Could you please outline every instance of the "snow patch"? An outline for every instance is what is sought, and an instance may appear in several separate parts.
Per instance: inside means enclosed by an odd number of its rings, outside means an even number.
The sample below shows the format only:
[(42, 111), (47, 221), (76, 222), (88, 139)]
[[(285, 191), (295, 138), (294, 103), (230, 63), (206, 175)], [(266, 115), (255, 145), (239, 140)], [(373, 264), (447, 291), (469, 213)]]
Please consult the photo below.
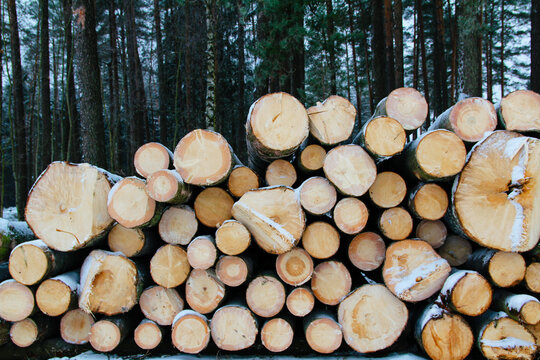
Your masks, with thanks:
[(535, 348), (535, 343), (512, 337), (508, 337), (500, 340), (494, 340), (482, 339), (481, 341), (482, 345), (499, 348), (508, 349), (513, 349), (519, 347), (528, 347)]
[[(524, 220), (525, 218), (523, 208), (521, 204), (512, 198), (510, 201), (514, 207), (516, 212), (515, 218), (512, 227), (510, 235), (512, 250), (513, 252), (519, 251), (523, 241), (524, 225)], [(515, 190), (508, 196), (513, 194)]]
[(422, 320), (420, 328), (422, 330), (429, 321), (433, 319), (437, 319), (442, 318), (444, 314), (446, 311), (442, 308), (436, 304), (431, 304), (425, 311), (422, 316)]
[(527, 142), (529, 138), (522, 136), (524, 137), (519, 137), (513, 138), (507, 141), (504, 150), (504, 156), (508, 158), (513, 159), (517, 153), (518, 153)]
[(51, 280), (56, 280), (60, 281), (66, 285), (73, 291), (79, 291), (79, 274), (76, 270), (71, 272), (67, 273), (53, 277)]
[(506, 301), (506, 306), (507, 306), (509, 310), (513, 310), (514, 311), (519, 312), (525, 304), (532, 301), (536, 302), (540, 301), (534, 297), (530, 295), (522, 294), (518, 294), (520, 295), (516, 295), (508, 297)]
[(449, 294), (459, 281), (468, 274), (473, 273), (479, 274), (475, 271), (465, 270), (461, 270), (454, 273), (447, 278), (442, 288), (440, 293), (443, 295), (449, 295)]
[[(400, 296), (406, 291), (411, 289), (415, 285), (423, 280), (433, 273), (439, 268), (448, 264), (445, 259), (440, 258), (435, 260), (428, 263), (423, 264), (415, 269), (410, 273), (399, 280), (397, 279), (397, 283), (394, 288), (396, 295)], [(400, 271), (393, 276), (394, 279), (404, 273), (405, 269), (401, 269)], [(392, 271), (392, 268), (388, 269)], [(421, 280), (417, 280), (419, 277)]]
[(196, 316), (200, 318), (204, 321), (208, 323), (208, 321), (207, 317), (195, 311), (188, 309), (187, 309), (179, 312), (174, 318), (173, 323), (172, 321), (173, 327), (175, 323), (182, 318), (188, 315)]

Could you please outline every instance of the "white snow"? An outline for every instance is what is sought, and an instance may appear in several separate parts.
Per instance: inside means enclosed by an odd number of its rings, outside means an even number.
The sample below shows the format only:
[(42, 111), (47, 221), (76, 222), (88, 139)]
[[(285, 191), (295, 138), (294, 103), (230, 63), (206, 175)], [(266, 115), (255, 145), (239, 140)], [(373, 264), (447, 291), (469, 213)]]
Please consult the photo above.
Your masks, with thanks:
[(482, 339), (481, 341), (482, 345), (493, 347), (508, 349), (513, 349), (517, 347), (535, 347), (535, 343), (512, 337), (508, 337), (500, 340), (494, 340)]
[(53, 277), (51, 280), (58, 280), (62, 282), (68, 286), (71, 290), (76, 290), (78, 293), (79, 287), (79, 275), (78, 271), (73, 271), (68, 273), (67, 273)]
[(3, 218), (9, 221), (16, 221), (18, 217), (17, 215), (17, 211), (16, 207), (11, 207), (7, 208), (4, 208), (3, 211)]
[(8, 227), (9, 223), (10, 222), (2, 218), (0, 218), (0, 234), (7, 234), (9, 233), (9, 229)]
[[(512, 198), (510, 201), (515, 208), (516, 212), (515, 218), (512, 227), (511, 231), (510, 236), (512, 247), (512, 251), (519, 251), (523, 241), (524, 223), (524, 218), (525, 218), (523, 209), (522, 205)], [(508, 197), (514, 193), (514, 190)]]
[(532, 301), (536, 302), (540, 301), (534, 297), (530, 295), (523, 294), (519, 294), (517, 295), (511, 296), (507, 298), (506, 302), (506, 306), (507, 306), (509, 310), (515, 310), (513, 311), (519, 312), (523, 306), (527, 303)]
[(38, 240), (34, 240), (26, 242), (21, 243), (14, 247), (12, 251), (24, 245), (25, 246), (29, 245), (38, 247), (39, 248), (45, 251), (45, 250), (49, 250), (49, 248), (42, 240), (36, 239)]
[[(423, 264), (415, 269), (407, 275), (400, 279), (397, 278), (405, 271), (402, 268), (398, 273), (394, 274), (393, 279), (398, 282), (394, 288), (398, 296), (402, 294), (406, 291), (410, 289), (415, 285), (426, 278), (440, 267), (441, 267), (447, 264), (447, 260), (440, 258), (435, 260), (428, 263)], [(422, 280), (417, 281), (418, 277)], [(391, 270), (392, 268), (388, 269)]]
[(188, 309), (187, 309), (180, 311), (174, 318), (174, 319), (172, 323), (173, 325), (180, 319), (185, 316), (190, 315), (196, 316), (202, 319), (206, 322), (208, 322), (208, 321), (207, 317), (195, 311)]
[(248, 212), (250, 212), (261, 220), (266, 223), (271, 227), (278, 231), (283, 238), (287, 240), (292, 244), (295, 244), (296, 240), (293, 235), (289, 232), (281, 225), (274, 221), (268, 217), (248, 206), (238, 201), (234, 206), (238, 206), (244, 208)]
[(429, 320), (441, 318), (445, 312), (445, 310), (439, 306), (435, 303), (435, 304), (430, 305), (422, 315), (422, 320), (420, 328), (421, 330), (423, 329)]
[(528, 138), (524, 136), (523, 137), (519, 136), (521, 137), (516, 137), (511, 139), (507, 141), (504, 150), (504, 156), (508, 158), (513, 159), (515, 156), (527, 142)]
[(467, 270), (459, 270), (449, 276), (446, 280), (442, 288), (440, 293), (444, 295), (449, 295), (449, 294), (459, 281), (460, 280), (468, 274), (471, 273), (476, 273), (478, 272)]

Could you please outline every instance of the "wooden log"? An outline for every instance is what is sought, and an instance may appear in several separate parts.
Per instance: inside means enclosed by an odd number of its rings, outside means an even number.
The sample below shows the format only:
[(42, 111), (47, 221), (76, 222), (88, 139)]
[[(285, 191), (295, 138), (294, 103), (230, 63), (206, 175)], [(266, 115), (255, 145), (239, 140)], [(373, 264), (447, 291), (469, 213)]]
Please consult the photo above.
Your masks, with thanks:
[(455, 235), (448, 235), (444, 243), (441, 247), (437, 249), (440, 256), (447, 260), (451, 266), (455, 267), (463, 265), (467, 260), (473, 250), (470, 242), (462, 237)]
[(144, 350), (150, 350), (154, 349), (161, 343), (163, 336), (160, 326), (153, 321), (148, 319), (143, 319), (137, 326), (134, 331), (134, 340), (138, 347)]
[(152, 173), (148, 178), (146, 184), (146, 190), (149, 196), (156, 201), (173, 204), (180, 204), (188, 202), (192, 194), (192, 189), (190, 185), (185, 183), (179, 174), (173, 170), (164, 169)]
[(332, 353), (340, 347), (343, 339), (343, 334), (340, 326), (333, 315), (328, 312), (316, 312), (318, 313), (313, 313), (304, 319), (304, 331), (305, 337), (310, 348), (318, 353), (327, 354)]
[(307, 111), (309, 118), (309, 126), (310, 134), (322, 144), (332, 146), (347, 140), (351, 137), (354, 127), (356, 119), (356, 110), (349, 100), (337, 95), (330, 95), (323, 103), (318, 102), (315, 106), (308, 108)]
[[(534, 248), (540, 238), (540, 223), (534, 220), (540, 210), (540, 197), (533, 195), (539, 193), (540, 183), (535, 179), (540, 178), (540, 140), (523, 136), (509, 131), (495, 131), (474, 147), (460, 176), (455, 179), (453, 189), (451, 207), (447, 215), (447, 221), (452, 229), (483, 246), (503, 251), (524, 252)], [(472, 199), (483, 199), (478, 201)]]
[(234, 167), (229, 176), (228, 180), (227, 187), (229, 191), (233, 196), (238, 198), (245, 194), (247, 191), (258, 188), (262, 185), (261, 184), (258, 176), (253, 170), (246, 166), (239, 165)]
[(210, 325), (212, 339), (218, 348), (228, 351), (239, 351), (251, 347), (255, 342), (258, 333), (258, 329), (256, 319), (248, 308), (238, 305), (229, 305), (220, 308), (215, 312)]
[(311, 144), (302, 149), (298, 158), (298, 169), (304, 173), (309, 174), (313, 173), (322, 169), (324, 163), (324, 159), (326, 155), (326, 150), (322, 146), (315, 144)]
[(184, 310), (177, 314), (173, 322), (172, 329), (172, 343), (178, 350), (184, 353), (197, 354), (204, 350), (208, 346), (210, 338), (210, 329), (207, 318), (201, 314), (191, 310)]
[(538, 348), (534, 336), (522, 325), (509, 317), (503, 312), (499, 312), (487, 311), (485, 314), (475, 319), (475, 333), (478, 346), (482, 355), (488, 359), (492, 360), (501, 359), (534, 359)]
[(79, 307), (87, 312), (104, 314), (110, 316), (127, 312), (136, 305), (144, 286), (142, 276), (134, 262), (121, 254), (100, 250), (93, 250), (88, 256), (81, 267), (79, 299)]
[(415, 337), (419, 345), (429, 356), (432, 360), (463, 360), (470, 354), (474, 341), (474, 337), (471, 329), (468, 324), (460, 315), (454, 314), (441, 307), (437, 303), (433, 303), (427, 306), (416, 322), (415, 331)]
[(81, 309), (74, 309), (65, 313), (62, 317), (60, 324), (60, 333), (63, 340), (67, 343), (80, 345), (89, 343), (90, 330), (95, 321), (92, 315)]
[(301, 186), (297, 190), (299, 193), (300, 203), (306, 212), (312, 215), (322, 215), (331, 211), (336, 203), (337, 199), (337, 194), (334, 187), (326, 178), (320, 177), (311, 177), (303, 182)]
[(10, 252), (14, 247), (23, 242), (32, 240), (36, 238), (36, 237), (28, 225), (25, 221), (10, 221), (0, 218), (0, 261), (8, 260)]
[(50, 248), (61, 251), (71, 251), (90, 245), (103, 237), (113, 223), (113, 219), (109, 215), (107, 209), (107, 197), (114, 183), (120, 178), (103, 170), (88, 164), (73, 164), (65, 162), (52, 162), (39, 177), (29, 194), (25, 211), (25, 217), (28, 224), (37, 237), (46, 243)]
[(529, 325), (525, 324), (525, 326), (533, 335), (536, 339), (536, 342), (537, 348), (540, 348), (540, 323), (536, 325)]
[(111, 251), (124, 253), (123, 254), (128, 257), (138, 257), (153, 254), (157, 248), (160, 241), (154, 229), (142, 228), (127, 228), (117, 223), (112, 228), (108, 235), (108, 245)]
[(338, 251), (340, 243), (340, 236), (338, 231), (331, 225), (325, 222), (319, 221), (311, 223), (307, 226), (302, 237), (302, 246), (313, 258), (320, 259), (326, 259), (332, 257)]
[(154, 173), (163, 169), (168, 169), (172, 166), (173, 155), (171, 151), (162, 144), (155, 142), (149, 142), (138, 148), (134, 155), (134, 166), (137, 173), (144, 178), (147, 178)]
[(275, 186), (279, 185), (288, 186), (293, 186), (297, 179), (296, 169), (294, 167), (291, 163), (285, 160), (281, 159), (277, 159), (270, 163), (266, 169), (265, 178), (266, 184), (269, 186)]
[(150, 227), (155, 225), (159, 222), (162, 212), (161, 206), (157, 205), (155, 200), (150, 197), (145, 190), (146, 184), (144, 180), (134, 177), (126, 177), (116, 183), (109, 193), (107, 204), (109, 215), (120, 224), (128, 228), (141, 227)]
[(211, 236), (207, 235), (205, 236), (199, 236), (192, 240), (189, 244), (187, 248), (187, 253), (188, 261), (192, 268), (197, 269), (208, 269), (214, 265), (217, 259), (217, 251), (214, 239)]
[(354, 266), (363, 271), (372, 271), (380, 267), (384, 261), (386, 252), (386, 246), (384, 241), (378, 234), (371, 232), (364, 232), (355, 236), (351, 241), (348, 248), (348, 258)]
[(285, 303), (286, 298), (285, 289), (282, 283), (274, 275), (261, 275), (251, 281), (246, 291), (246, 301), (248, 306), (256, 315), (267, 318), (277, 315), (282, 309)]
[(195, 199), (194, 206), (195, 213), (197, 218), (203, 225), (214, 228), (218, 228), (225, 221), (232, 218), (231, 210), (235, 200), (223, 189), (216, 187), (209, 187), (200, 192)]
[(383, 267), (383, 276), (385, 284), (389, 289), (393, 293), (401, 299), (410, 302), (418, 302), (426, 299), (441, 289), (450, 272), (451, 268), (447, 261), (439, 256), (428, 243), (420, 240), (404, 240), (392, 244), (387, 248), (386, 255), (386, 260)]
[(413, 221), (411, 216), (408, 211), (401, 207), (393, 207), (385, 210), (378, 219), (378, 228), (384, 236), (392, 240), (402, 240), (407, 238), (411, 233), (413, 229)]
[(223, 253), (227, 255), (238, 255), (244, 252), (249, 246), (251, 242), (251, 234), (243, 224), (235, 220), (227, 220), (216, 230), (215, 237), (215, 242), (218, 249)]
[(361, 146), (374, 158), (376, 162), (381, 162), (401, 153), (404, 149), (406, 141), (406, 133), (402, 125), (396, 120), (390, 117), (384, 116), (378, 116), (372, 118), (362, 126), (361, 130), (352, 142)]
[(0, 319), (0, 346), (1, 346), (9, 342), (10, 338), (9, 335), (10, 327), (10, 323), (6, 321)]
[(464, 267), (470, 269), (477, 271), (491, 281), (495, 286), (504, 288), (514, 286), (520, 283), (524, 278), (526, 269), (526, 265), (523, 256), (517, 253), (512, 253), (483, 248), (475, 251), (470, 255)]
[(292, 290), (288, 295), (286, 299), (286, 306), (289, 312), (293, 315), (297, 317), (303, 317), (309, 314), (313, 310), (315, 303), (315, 298), (311, 290), (307, 287), (297, 287)]
[(315, 267), (311, 281), (311, 289), (315, 297), (324, 304), (329, 305), (338, 305), (342, 300), (351, 290), (352, 282), (351, 276), (347, 268), (340, 261), (327, 261), (321, 263)]
[(0, 318), (12, 322), (20, 321), (32, 315), (35, 309), (34, 292), (28, 287), (19, 283), (12, 279), (8, 279), (0, 283)]
[(56, 323), (50, 319), (48, 319), (44, 316), (36, 316), (32, 318), (27, 318), (23, 320), (15, 322), (12, 325), (9, 332), (11, 340), (16, 346), (23, 348), (28, 347), (37, 342), (39, 342), (55, 334), (57, 330)]
[(213, 270), (193, 269), (190, 274), (186, 282), (186, 302), (189, 304), (190, 308), (202, 314), (207, 314), (214, 311), (220, 304), (225, 297), (226, 289), (224, 284), (218, 279)]
[(366, 193), (375, 180), (377, 172), (375, 162), (363, 148), (357, 145), (350, 144), (338, 146), (329, 151), (325, 158), (323, 168), (326, 178), (335, 185), (338, 191), (347, 196), (360, 196)]
[(499, 119), (500, 122), (505, 129), (520, 132), (540, 132), (540, 95), (530, 90), (518, 90), (513, 92), (512, 92), (503, 97), (496, 107)]
[(398, 206), (403, 200), (407, 192), (406, 183), (400, 175), (394, 172), (384, 172), (377, 174), (375, 181), (369, 189), (368, 195), (375, 205), (382, 208), (389, 208)]
[(440, 293), (441, 301), (452, 310), (461, 314), (468, 316), (478, 316), (484, 313), (490, 306), (492, 302), (492, 289), (488, 281), (478, 272), (466, 270), (457, 270), (448, 277), (443, 286)]
[(540, 262), (533, 262), (527, 266), (524, 281), (527, 289), (535, 293), (540, 293)]
[(428, 220), (438, 220), (442, 218), (448, 209), (448, 196), (445, 190), (437, 184), (429, 183), (419, 183), (410, 193), (408, 199), (408, 207), (413, 215), (417, 218)]
[(261, 341), (263, 346), (272, 353), (282, 352), (288, 349), (292, 344), (294, 337), (294, 330), (290, 323), (286, 319), (277, 317), (269, 320), (264, 323), (261, 329)]
[(533, 325), (540, 323), (540, 302), (536, 297), (526, 294), (514, 294), (504, 290), (498, 289), (494, 293), (492, 310), (503, 311), (508, 314), (508, 316), (524, 324)]
[(338, 201), (333, 210), (333, 218), (336, 225), (343, 233), (350, 235), (354, 235), (363, 230), (367, 223), (369, 216), (368, 208), (366, 206), (361, 200), (353, 197), (346, 197)]
[(360, 286), (350, 294), (339, 304), (338, 311), (338, 319), (343, 331), (345, 342), (353, 349), (358, 352), (367, 353), (373, 352), (385, 349), (394, 344), (404, 330), (408, 319), (408, 310), (404, 303), (397, 298), (386, 288), (382, 285), (378, 284)]
[(448, 109), (437, 117), (428, 130), (444, 129), (452, 131), (461, 139), (466, 142), (474, 143), (482, 139), (486, 133), (495, 130), (497, 123), (497, 115), (493, 104), (488, 100), (478, 97), (470, 97), (459, 101), (453, 106)]
[(235, 162), (234, 156), (226, 139), (221, 135), (215, 132), (207, 130), (197, 129), (190, 132), (181, 139), (174, 152), (174, 166), (181, 177), (186, 183), (199, 186), (212, 186), (217, 185), (225, 181), (231, 172)]
[(303, 284), (310, 280), (313, 272), (313, 260), (306, 250), (296, 247), (285, 253), (279, 255), (276, 259), (276, 271), (280, 279), (287, 284), (294, 286), (298, 286)]
[(234, 205), (232, 209), (232, 213), (235, 219), (241, 222), (250, 231), (258, 245), (265, 251), (272, 254), (280, 254), (288, 251), (296, 245), (301, 237), (305, 227), (305, 215), (293, 189), (284, 186), (263, 188), (249, 191), (242, 196)]
[(124, 316), (106, 317), (94, 323), (90, 329), (89, 342), (93, 349), (100, 352), (110, 352), (117, 348), (119, 344), (123, 341), (134, 328), (133, 319), (130, 319), (128, 315)]
[(175, 206), (171, 206), (165, 210), (159, 223), (158, 228), (161, 239), (167, 243), (175, 245), (187, 245), (192, 240), (198, 229), (198, 222), (194, 210), (187, 205), (179, 205)]
[(166, 288), (173, 288), (178, 286), (185, 282), (190, 272), (191, 268), (188, 260), (186, 251), (178, 245), (167, 244), (158, 249), (150, 262), (150, 273), (154, 282)]
[(168, 289), (161, 286), (150, 286), (143, 291), (140, 298), (139, 304), (142, 312), (146, 318), (153, 321), (159, 325), (167, 326), (172, 325), (175, 315), (184, 309), (184, 302), (181, 297), (175, 289)]
[(63, 314), (69, 310), (78, 307), (78, 298), (77, 293), (79, 289), (79, 282), (80, 278), (78, 269), (67, 273), (50, 278), (41, 283), (37, 289), (35, 296), (36, 303), (41, 312), (49, 316), (58, 316)]
[(221, 256), (216, 265), (216, 274), (219, 280), (227, 286), (232, 287), (236, 287), (241, 285), (247, 280), (250, 275), (251, 270), (251, 263), (249, 260), (239, 256)]
[(403, 127), (407, 131), (411, 131), (420, 127), (425, 121), (428, 115), (428, 105), (423, 95), (414, 88), (398, 88), (391, 91), (389, 95), (378, 103), (373, 116), (388, 116), (397, 120)]
[(444, 245), (445, 241), (447, 237), (447, 229), (445, 225), (442, 221), (438, 220), (423, 220), (416, 226), (416, 237), (427, 242), (435, 249), (437, 249)]

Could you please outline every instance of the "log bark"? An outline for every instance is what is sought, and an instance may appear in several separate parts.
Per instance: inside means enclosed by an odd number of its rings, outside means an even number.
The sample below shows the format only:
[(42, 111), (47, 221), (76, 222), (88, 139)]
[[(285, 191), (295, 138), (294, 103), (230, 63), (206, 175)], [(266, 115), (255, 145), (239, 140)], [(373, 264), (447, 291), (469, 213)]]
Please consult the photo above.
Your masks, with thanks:
[(257, 174), (253, 170), (246, 166), (240, 165), (236, 165), (233, 169), (230, 174), (228, 179), (227, 186), (229, 191), (234, 197), (238, 198), (244, 195), (247, 191), (258, 188), (262, 185)]
[(164, 169), (162, 170), (158, 170), (149, 175), (146, 184), (146, 190), (149, 196), (156, 201), (172, 204), (180, 204), (188, 202), (190, 200), (192, 193), (192, 189), (190, 185), (186, 184), (178, 173), (173, 170)]
[(503, 290), (499, 289), (495, 291), (493, 298), (493, 304), (492, 309), (498, 311), (504, 311), (511, 318), (527, 325), (537, 325), (540, 321), (540, 302), (536, 297), (526, 294), (516, 294)]
[(472, 252), (473, 251), (471, 243), (467, 240), (463, 238), (456, 235), (448, 235), (444, 243), (441, 247), (437, 249), (440, 256), (447, 260), (451, 266), (455, 267), (463, 265), (465, 263)]
[(315, 144), (311, 144), (302, 149), (298, 158), (298, 167), (300, 171), (307, 174), (311, 174), (318, 171), (322, 169), (324, 163), (324, 159), (326, 155), (326, 150), (322, 146)]
[(335, 261), (327, 261), (322, 263), (321, 263), (315, 267), (311, 281), (311, 289), (315, 297), (324, 304), (329, 305), (336, 305), (340, 303), (346, 295), (350, 292), (352, 284), (351, 276), (348, 270), (341, 262)]
[(311, 215), (322, 215), (328, 213), (333, 209), (337, 199), (337, 193), (334, 187), (326, 178), (320, 177), (311, 177), (303, 182), (298, 189), (300, 202), (304, 210)]
[(173, 159), (173, 155), (171, 151), (162, 144), (155, 142), (151, 142), (145, 144), (138, 148), (134, 155), (134, 166), (137, 173), (144, 178), (148, 178), (152, 174), (157, 171), (164, 169), (168, 169), (171, 167)]
[(78, 297), (77, 293), (79, 289), (79, 270), (75, 270), (67, 273), (50, 278), (41, 283), (36, 292), (35, 297), (36, 303), (41, 312), (49, 316), (59, 316), (67, 312), (67, 311), (78, 307)]
[(197, 354), (204, 350), (208, 346), (210, 338), (210, 328), (208, 319), (203, 315), (191, 310), (185, 310), (178, 313), (175, 317), (172, 326), (172, 340), (173, 344), (180, 352), (191, 354)]
[(406, 133), (401, 123), (391, 117), (383, 116), (378, 116), (372, 118), (363, 125), (360, 131), (353, 140), (353, 143), (360, 145), (379, 163), (401, 153), (404, 149), (406, 141)]
[(231, 219), (232, 215), (231, 210), (235, 200), (223, 189), (216, 187), (209, 187), (200, 192), (195, 199), (194, 208), (197, 218), (203, 225), (214, 228), (217, 228), (227, 220)]
[(411, 131), (420, 127), (426, 120), (428, 113), (428, 105), (424, 96), (414, 88), (399, 88), (390, 92), (389, 95), (378, 103), (374, 113), (374, 117), (379, 116), (387, 116), (396, 120), (401, 124), (406, 131)]
[(45, 316), (41, 315), (42, 316), (34, 316), (33, 318), (29, 318), (13, 323), (10, 329), (10, 337), (12, 342), (17, 346), (23, 348), (29, 347), (33, 344), (41, 341), (53, 335), (57, 332), (57, 323), (49, 319)]
[(318, 313), (313, 313), (304, 319), (304, 331), (305, 337), (310, 348), (318, 353), (327, 354), (332, 353), (340, 347), (343, 339), (343, 334), (340, 325), (338, 324), (334, 315), (328, 312), (316, 312)]
[(348, 258), (355, 267), (363, 271), (372, 271), (380, 267), (385, 260), (386, 246), (383, 239), (378, 234), (371, 232), (364, 232), (355, 236), (351, 241), (348, 248)]
[(154, 322), (153, 320), (143, 319), (137, 326), (134, 331), (134, 341), (141, 349), (146, 350), (150, 350), (154, 349), (161, 343), (163, 336), (163, 332), (159, 325)]
[(277, 317), (269, 320), (262, 325), (261, 330), (261, 341), (263, 346), (272, 353), (282, 352), (288, 349), (292, 344), (294, 337), (294, 333), (293, 326), (286, 319)]
[(271, 275), (262, 275), (258, 276), (250, 282), (246, 291), (246, 301), (248, 306), (256, 315), (267, 318), (276, 316), (282, 309), (284, 307), (286, 298), (285, 289), (282, 283), (278, 280), (277, 276)]
[(150, 273), (154, 282), (166, 288), (173, 288), (178, 286), (185, 282), (190, 272), (191, 268), (189, 264), (186, 251), (178, 245), (166, 244), (158, 249), (150, 262)]
[(363, 230), (367, 223), (369, 216), (368, 208), (366, 206), (361, 200), (353, 197), (346, 197), (338, 201), (333, 210), (333, 218), (336, 225), (343, 233), (350, 235), (354, 235)]
[(14, 322), (23, 320), (33, 314), (35, 310), (34, 292), (28, 287), (19, 283), (12, 279), (8, 279), (0, 283), (0, 318), (1, 318), (7, 321)]
[(191, 272), (186, 282), (186, 302), (189, 304), (190, 308), (202, 314), (207, 314), (213, 312), (218, 307), (225, 297), (226, 291), (225, 285), (219, 280), (213, 270), (194, 269)]
[(402, 240), (407, 238), (411, 233), (413, 229), (413, 220), (408, 211), (401, 207), (393, 207), (385, 210), (379, 218), (377, 225), (382, 235), (392, 240)]
[(505, 288), (514, 286), (520, 283), (524, 278), (526, 269), (526, 265), (523, 256), (517, 253), (512, 253), (500, 251), (492, 249), (483, 248), (475, 251), (470, 255), (464, 267), (477, 271), (488, 279), (496, 286)]
[(496, 106), (499, 121), (504, 128), (503, 129), (520, 132), (540, 132), (540, 123), (539, 119), (540, 111), (540, 95), (534, 91), (528, 90), (518, 90), (505, 95)]
[(445, 241), (447, 237), (447, 230), (446, 226), (442, 221), (438, 220), (423, 220), (416, 226), (416, 238), (423, 240), (430, 244), (434, 249), (437, 249), (444, 245)]
[(161, 286), (150, 286), (143, 291), (140, 297), (139, 304), (142, 312), (146, 318), (162, 326), (169, 326), (172, 324), (176, 314), (183, 310), (184, 306), (184, 302), (181, 297), (175, 289), (168, 289)]
[(312, 257), (316, 259), (326, 259), (335, 255), (339, 248), (340, 244), (340, 235), (336, 228), (328, 223), (321, 221), (313, 222), (307, 226), (302, 237), (302, 245), (305, 250)]
[(369, 189), (368, 193), (371, 200), (376, 206), (383, 208), (389, 208), (397, 206), (403, 201), (407, 192), (407, 187), (403, 178), (397, 173), (388, 171), (389, 172), (378, 173), (376, 179)]
[(356, 117), (356, 109), (348, 100), (340, 96), (332, 95), (322, 103), (318, 102), (315, 106), (308, 108), (307, 111), (309, 118), (309, 124), (310, 134), (323, 145), (332, 146), (350, 139), (354, 128)]
[(279, 255), (276, 259), (276, 271), (280, 279), (287, 284), (294, 286), (300, 286), (310, 280), (313, 272), (313, 260), (306, 250), (299, 248), (293, 248), (293, 249), (285, 253)]
[(205, 270), (213, 267), (217, 259), (217, 251), (214, 239), (210, 236), (198, 236), (190, 242), (187, 248), (187, 253), (188, 261), (192, 268), (197, 269), (201, 269)]
[(420, 183), (410, 191), (408, 198), (408, 207), (413, 215), (418, 219), (429, 220), (438, 220), (442, 218), (447, 211), (449, 202), (447, 193), (441, 186), (431, 183)]
[(315, 304), (315, 298), (311, 290), (307, 287), (297, 287), (292, 290), (288, 295), (286, 299), (286, 306), (288, 311), (293, 315), (297, 317), (304, 317), (310, 313), (313, 309)]
[(165, 210), (159, 223), (158, 229), (161, 239), (167, 243), (175, 245), (187, 245), (192, 240), (198, 229), (198, 223), (195, 212), (189, 205), (177, 205), (169, 207)]
[(243, 224), (235, 220), (227, 220), (216, 230), (215, 241), (217, 248), (223, 253), (227, 255), (238, 255), (244, 252), (249, 246), (251, 242), (251, 234)]
[(120, 224), (116, 223), (108, 234), (108, 245), (111, 251), (116, 252), (120, 252), (128, 257), (138, 257), (153, 254), (157, 248), (160, 241), (157, 232), (152, 228), (126, 228)]
[(478, 316), (484, 313), (491, 305), (493, 292), (490, 284), (482, 275), (475, 271), (463, 270), (457, 270), (448, 277), (443, 286), (440, 293), (440, 298), (442, 302), (454, 311), (467, 316)]
[(90, 330), (95, 321), (92, 315), (81, 309), (75, 309), (69, 311), (63, 315), (60, 324), (60, 334), (62, 338), (66, 343), (80, 345), (87, 344), (89, 340)]
[(251, 275), (253, 265), (250, 259), (246, 257), (234, 256), (221, 256), (216, 265), (216, 274), (219, 280), (229, 287), (236, 287), (242, 285)]
[(239, 351), (251, 347), (255, 342), (258, 333), (258, 329), (256, 319), (248, 308), (238, 305), (229, 305), (219, 308), (213, 315), (211, 325), (211, 333), (212, 339), (218, 348), (228, 351)]

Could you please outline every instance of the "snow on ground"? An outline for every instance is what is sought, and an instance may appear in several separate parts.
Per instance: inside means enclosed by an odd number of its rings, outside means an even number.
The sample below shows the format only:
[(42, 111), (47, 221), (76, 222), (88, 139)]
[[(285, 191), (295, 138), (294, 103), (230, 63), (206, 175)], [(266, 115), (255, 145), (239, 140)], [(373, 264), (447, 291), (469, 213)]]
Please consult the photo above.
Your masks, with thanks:
[(17, 212), (16, 207), (11, 207), (7, 208), (4, 208), (3, 211), (3, 218), (9, 221), (13, 221), (18, 220), (17, 217)]

